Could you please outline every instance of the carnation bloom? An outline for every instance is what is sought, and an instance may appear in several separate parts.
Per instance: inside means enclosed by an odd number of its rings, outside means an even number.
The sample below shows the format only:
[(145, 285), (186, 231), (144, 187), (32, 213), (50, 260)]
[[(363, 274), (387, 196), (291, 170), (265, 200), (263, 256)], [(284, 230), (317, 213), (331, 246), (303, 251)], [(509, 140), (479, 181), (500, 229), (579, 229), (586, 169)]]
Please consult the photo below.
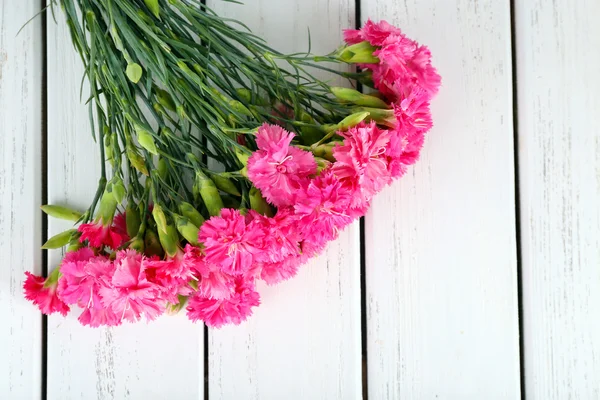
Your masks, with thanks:
[(40, 309), (43, 314), (49, 315), (53, 313), (58, 312), (64, 316), (67, 314), (70, 309), (58, 296), (57, 288), (59, 276), (59, 271), (55, 270), (48, 278), (34, 275), (27, 271), (25, 272), (26, 276), (23, 286), (25, 298), (30, 301)]
[(427, 93), (430, 98), (437, 93), (440, 85), (441, 79), (435, 68), (431, 65), (431, 54), (428, 48), (408, 38), (398, 29), (383, 21), (375, 23), (369, 20), (361, 30), (349, 30), (345, 32), (346, 43), (353, 44), (366, 41), (377, 48), (372, 54), (380, 59), (378, 64), (366, 64), (360, 65), (364, 68), (372, 70), (375, 87), (383, 94), (393, 100), (396, 94), (393, 88), (396, 83), (404, 87), (420, 86)]
[(205, 298), (218, 300), (228, 298), (231, 296), (234, 290), (234, 277), (228, 274), (223, 273), (218, 265), (207, 263), (199, 248), (187, 244), (185, 251), (185, 258), (194, 274), (194, 278), (197, 282), (197, 290), (198, 296)]
[(256, 255), (256, 260), (260, 262), (276, 262), (281, 261), (289, 257), (293, 257), (298, 255), (300, 250), (299, 243), (302, 239), (297, 224), (297, 218), (292, 207), (285, 207), (278, 210), (277, 214), (273, 217), (264, 216), (254, 211), (249, 212), (248, 218), (253, 221), (262, 228), (264, 237), (261, 248), (263, 250)]
[(89, 241), (89, 245), (93, 247), (100, 247), (107, 246), (113, 249), (117, 249), (119, 247), (128, 239), (126, 235), (118, 233), (118, 228), (116, 229), (109, 225), (104, 225), (100, 220), (95, 222), (83, 224), (78, 227), (78, 231), (81, 232), (80, 242)]
[(260, 253), (260, 243), (264, 235), (262, 228), (252, 221), (247, 224), (244, 217), (239, 210), (231, 209), (222, 209), (220, 217), (213, 217), (204, 223), (200, 229), (199, 241), (205, 245), (206, 262), (219, 266), (224, 273), (235, 275), (242, 275), (251, 267), (255, 254)]
[(350, 223), (353, 219), (349, 214), (350, 204), (355, 193), (349, 188), (343, 185), (339, 178), (335, 176), (331, 168), (326, 168), (319, 176), (312, 180), (307, 189), (302, 192), (295, 207), (296, 212), (300, 219), (299, 221), (305, 242), (313, 243), (312, 248), (316, 248), (337, 237), (338, 231)]
[(124, 250), (118, 252), (114, 263), (115, 267), (115, 271), (111, 281), (112, 287), (104, 287), (99, 290), (102, 297), (104, 305), (111, 308), (122, 320), (127, 320), (131, 322), (138, 321), (143, 314), (149, 320), (153, 320), (165, 311), (165, 302), (159, 297), (160, 289), (157, 285), (148, 281), (145, 274), (144, 257), (140, 254), (133, 250)]
[(114, 232), (120, 235), (125, 238), (124, 241), (130, 240), (127, 231), (126, 212), (121, 212), (123, 213), (117, 213), (114, 218), (112, 226), (113, 233)]
[(235, 278), (235, 287), (234, 292), (229, 298), (219, 300), (206, 298), (199, 295), (192, 296), (189, 300), (187, 308), (187, 314), (190, 319), (195, 322), (201, 320), (205, 322), (207, 326), (218, 328), (226, 324), (232, 323), (238, 325), (252, 315), (252, 307), (257, 307), (260, 303), (260, 297), (258, 293), (255, 289), (254, 281), (245, 279), (242, 277)]
[(253, 184), (259, 189), (268, 201), (277, 206), (286, 206), (294, 203), (297, 192), (308, 184), (308, 177), (316, 173), (317, 166), (312, 154), (289, 145), (295, 135), (278, 126), (265, 124), (259, 128), (256, 141), (259, 149), (248, 159), (248, 175)]
[(164, 260), (149, 258), (144, 258), (144, 263), (146, 276), (149, 282), (156, 284), (161, 293), (161, 297), (173, 304), (179, 304), (179, 295), (186, 296), (192, 292), (192, 288), (188, 285), (193, 276), (192, 265), (189, 261), (184, 253), (180, 251), (173, 257), (169, 257)]
[(299, 255), (297, 256), (291, 256), (281, 261), (266, 263), (262, 263), (260, 278), (270, 285), (273, 285), (289, 279), (296, 275), (300, 266), (305, 260), (305, 258)]
[(390, 131), (378, 128), (375, 122), (367, 124), (362, 123), (344, 132), (338, 133), (345, 138), (343, 145), (336, 146), (332, 151), (336, 161), (333, 166), (333, 173), (341, 180), (344, 185), (354, 192), (351, 207), (357, 209), (359, 214), (364, 214), (372, 196), (383, 188), (390, 180), (386, 156), (386, 151), (391, 135)]

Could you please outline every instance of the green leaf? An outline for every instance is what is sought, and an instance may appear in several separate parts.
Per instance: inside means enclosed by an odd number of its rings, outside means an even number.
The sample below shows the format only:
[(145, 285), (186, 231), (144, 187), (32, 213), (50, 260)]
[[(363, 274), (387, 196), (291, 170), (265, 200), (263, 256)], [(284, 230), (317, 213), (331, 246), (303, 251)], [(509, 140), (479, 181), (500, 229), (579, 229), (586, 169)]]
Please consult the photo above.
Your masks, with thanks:
[(149, 9), (155, 16), (157, 18), (159, 18), (159, 7), (158, 0), (144, 0), (146, 5)]
[(65, 207), (53, 205), (42, 205), (41, 208), (43, 212), (52, 217), (77, 222), (83, 214), (79, 212)]
[(139, 64), (135, 63), (130, 63), (129, 65), (128, 63), (126, 70), (126, 74), (129, 80), (134, 83), (138, 83), (142, 76), (143, 72), (142, 68)]
[(54, 236), (49, 239), (42, 247), (42, 249), (55, 249), (60, 248), (68, 244), (72, 236), (76, 231), (74, 228), (69, 230), (65, 231)]

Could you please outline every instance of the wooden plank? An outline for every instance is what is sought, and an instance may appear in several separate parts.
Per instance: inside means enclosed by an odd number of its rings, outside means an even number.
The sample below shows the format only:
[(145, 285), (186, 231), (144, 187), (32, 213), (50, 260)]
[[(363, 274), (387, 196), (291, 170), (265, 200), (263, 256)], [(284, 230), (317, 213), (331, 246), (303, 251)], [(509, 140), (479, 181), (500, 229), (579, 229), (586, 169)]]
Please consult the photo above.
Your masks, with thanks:
[(459, 0), (451, 2), (428, 0), (362, 0), (362, 18), (384, 19), (402, 28), (407, 35), (430, 47), (443, 81), (440, 93), (432, 104), (435, 127), (430, 133), (419, 163), (399, 182), (376, 197), (366, 220), (367, 351), (369, 399), (419, 399), (519, 399), (519, 346), (514, 193), (510, 13), (509, 2)]
[(515, 1), (518, 99), (519, 164), (521, 218), (525, 377), (526, 396), (530, 399), (600, 399), (600, 225), (600, 114), (600, 99), (597, 94), (600, 90), (600, 55), (597, 50), (600, 46), (600, 5), (597, 1), (559, 2), (542, 1)]
[[(202, 399), (204, 390), (203, 362), (203, 325), (194, 325), (182, 314), (175, 317), (163, 317), (152, 323), (126, 324), (120, 327), (95, 329), (80, 326), (75, 312), (66, 319), (60, 316), (49, 318), (48, 335), (48, 399), (142, 399), (151, 398)], [(98, 147), (91, 138), (87, 107), (79, 100), (80, 83), (83, 70), (79, 57), (73, 50), (62, 14), (57, 9), (58, 23), (48, 22), (48, 86), (49, 176), (48, 191), (49, 203), (66, 204), (83, 210), (88, 207), (96, 190), (100, 167)], [(63, 221), (49, 220), (50, 236), (69, 227)], [(49, 257), (50, 268), (57, 267), (63, 254), (56, 250)], [(82, 99), (88, 97), (86, 87)]]
[[(358, 399), (361, 395), (360, 302), (360, 250), (357, 225), (353, 225), (340, 236), (321, 257), (302, 267), (297, 277), (274, 287), (259, 285), (262, 303), (247, 323), (209, 331), (209, 398), (215, 399)], [(306, 50), (308, 46), (308, 27), (312, 37), (312, 45), (314, 53), (326, 53), (336, 48), (341, 42), (341, 29), (354, 26), (354, 0), (344, 0), (331, 2), (287, 0), (279, 1), (275, 7), (270, 0), (258, 0), (241, 6), (216, 1), (208, 2), (222, 14), (239, 19), (250, 26), (253, 31), (266, 39), (274, 48), (289, 52)]]
[(42, 34), (41, 22), (39, 18), (29, 23), (18, 36), (19, 29), (40, 10), (40, 1), (25, 0), (16, 2), (0, 2), (0, 253), (2, 257), (0, 274), (0, 399), (40, 398), (41, 394), (41, 376), (42, 320), (40, 312), (23, 298), (22, 285), (25, 271), (42, 272), (41, 253), (41, 213), (39, 209), (41, 200), (42, 100), (41, 94), (42, 52), (41, 42)]

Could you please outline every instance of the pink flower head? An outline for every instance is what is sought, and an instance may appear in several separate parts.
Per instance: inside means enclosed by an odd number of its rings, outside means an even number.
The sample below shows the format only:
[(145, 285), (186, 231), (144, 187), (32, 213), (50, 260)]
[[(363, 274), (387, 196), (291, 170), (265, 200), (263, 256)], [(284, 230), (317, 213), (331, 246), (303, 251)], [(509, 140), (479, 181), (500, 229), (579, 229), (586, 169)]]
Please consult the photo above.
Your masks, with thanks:
[(281, 261), (289, 257), (297, 256), (300, 252), (299, 243), (302, 239), (297, 224), (297, 218), (292, 207), (285, 207), (278, 210), (277, 214), (273, 218), (265, 216), (251, 210), (248, 217), (261, 227), (264, 232), (262, 251), (257, 254), (256, 260), (260, 262), (276, 262)]
[(238, 209), (222, 209), (220, 217), (213, 217), (204, 223), (200, 229), (199, 241), (205, 245), (206, 262), (220, 266), (221, 270), (225, 273), (233, 275), (243, 275), (251, 267), (255, 254), (259, 253), (264, 232), (253, 220), (248, 223)]
[(299, 255), (294, 257), (291, 256), (281, 261), (266, 263), (262, 265), (260, 278), (265, 281), (269, 285), (273, 285), (289, 279), (296, 275), (301, 264), (305, 261), (304, 257)]
[(408, 38), (398, 29), (384, 21), (375, 24), (369, 20), (361, 30), (350, 30), (345, 32), (345, 39), (350, 44), (358, 43), (365, 40), (378, 49), (372, 54), (380, 59), (378, 64), (362, 64), (361, 67), (372, 70), (373, 74), (372, 78), (376, 88), (384, 95), (394, 101), (396, 93), (393, 87), (398, 84), (403, 87), (411, 87), (416, 86), (420, 87), (428, 94), (429, 98), (436, 94), (441, 83), (441, 79), (435, 68), (431, 64), (431, 54), (428, 48)]
[(233, 294), (235, 286), (234, 281), (234, 277), (228, 274), (223, 273), (220, 267), (214, 264), (207, 263), (199, 248), (187, 244), (185, 251), (185, 255), (186, 261), (190, 266), (194, 274), (194, 278), (197, 282), (198, 289), (197, 292), (199, 297), (210, 299), (215, 299), (219, 300), (228, 298)]
[(338, 231), (350, 223), (353, 219), (348, 213), (354, 192), (343, 185), (341, 181), (333, 173), (332, 168), (326, 168), (319, 176), (312, 180), (307, 189), (301, 194), (295, 207), (295, 211), (300, 218), (299, 223), (303, 232), (304, 241), (317, 244), (323, 244), (337, 237)]
[(375, 23), (368, 19), (360, 30), (356, 30), (350, 29), (344, 30), (344, 35), (345, 41), (349, 44), (356, 44), (363, 41), (367, 41), (374, 46), (382, 46), (390, 36), (402, 36), (402, 31), (383, 20), (378, 23)]
[(140, 319), (143, 314), (149, 320), (153, 320), (165, 311), (165, 302), (159, 297), (160, 289), (157, 285), (148, 281), (145, 274), (144, 256), (132, 250), (124, 250), (118, 252), (114, 263), (115, 267), (115, 271), (111, 281), (112, 287), (104, 287), (99, 290), (102, 297), (104, 305), (111, 308), (123, 320), (134, 322)]
[(75, 304), (84, 309), (78, 320), (83, 324), (96, 327), (103, 325), (112, 326), (119, 325), (121, 321), (114, 312), (103, 304), (100, 289), (110, 285), (111, 278), (114, 271), (114, 265), (107, 257), (97, 256), (88, 248), (83, 248), (77, 251), (67, 253), (62, 261), (60, 269), (62, 274), (58, 289), (60, 297), (68, 304)]
[(126, 214), (125, 210), (124, 212), (116, 214), (113, 220), (112, 229), (115, 232), (125, 238), (125, 241), (129, 240), (129, 237), (127, 231)]
[(42, 313), (48, 315), (58, 312), (64, 316), (66, 316), (70, 309), (60, 298), (57, 291), (58, 279), (58, 270), (56, 270), (47, 278), (34, 275), (27, 271), (25, 272), (26, 278), (23, 284), (24, 294), (25, 298), (30, 301), (39, 308)]
[(351, 207), (359, 210), (364, 213), (373, 195), (382, 189), (384, 185), (390, 182), (387, 161), (385, 153), (391, 136), (390, 131), (378, 128), (375, 122), (367, 124), (362, 123), (350, 129), (346, 132), (339, 132), (345, 139), (343, 145), (336, 146), (332, 151), (336, 161), (333, 166), (333, 173), (341, 180), (344, 185), (354, 192)]
[(403, 90), (397, 89), (398, 97), (398, 101), (393, 105), (395, 117), (397, 121), (397, 125), (396, 129), (400, 132), (404, 132), (406, 137), (410, 137), (413, 133), (424, 133), (431, 129), (433, 124), (430, 110), (429, 97), (428, 93), (420, 87), (413, 87)]
[(186, 296), (192, 293), (192, 289), (189, 283), (193, 276), (192, 264), (183, 252), (180, 252), (173, 257), (169, 257), (164, 260), (149, 258), (145, 258), (144, 262), (146, 277), (149, 282), (156, 284), (161, 293), (160, 297), (172, 304), (179, 304), (179, 296)]
[(256, 141), (259, 149), (248, 159), (248, 175), (253, 184), (259, 189), (268, 201), (277, 206), (286, 206), (294, 203), (297, 192), (308, 184), (308, 177), (316, 173), (317, 166), (312, 154), (289, 145), (295, 135), (278, 126), (265, 124), (259, 128)]
[(80, 242), (89, 241), (89, 245), (93, 247), (100, 247), (107, 246), (112, 249), (116, 249), (122, 245), (128, 239), (127, 235), (119, 234), (115, 228), (109, 225), (105, 225), (100, 221), (95, 221), (97, 222), (83, 224), (78, 227), (78, 231), (81, 232)]
[(218, 300), (202, 297), (198, 295), (192, 296), (189, 300), (187, 308), (187, 314), (190, 319), (195, 322), (201, 320), (205, 322), (207, 326), (218, 328), (226, 324), (233, 324), (238, 325), (252, 315), (252, 307), (257, 307), (260, 303), (260, 297), (252, 280), (246, 280), (241, 277), (235, 278), (235, 288), (234, 292), (230, 298)]

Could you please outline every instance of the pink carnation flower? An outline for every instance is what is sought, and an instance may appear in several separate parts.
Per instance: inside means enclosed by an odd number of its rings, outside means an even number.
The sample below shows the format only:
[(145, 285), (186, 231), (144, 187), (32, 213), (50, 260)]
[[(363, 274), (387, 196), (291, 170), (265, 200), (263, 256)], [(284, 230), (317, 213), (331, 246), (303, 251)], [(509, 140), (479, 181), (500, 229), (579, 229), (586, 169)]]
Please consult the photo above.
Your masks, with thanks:
[(197, 282), (198, 289), (197, 294), (199, 297), (219, 300), (228, 298), (233, 294), (235, 286), (235, 278), (228, 274), (223, 273), (220, 267), (214, 264), (207, 263), (200, 251), (200, 249), (187, 244), (185, 251), (185, 257), (194, 273), (194, 278)]
[(266, 263), (262, 264), (260, 278), (265, 281), (269, 285), (273, 285), (289, 279), (296, 275), (301, 264), (305, 261), (305, 257), (299, 256), (293, 257), (291, 256), (281, 261)]
[(261, 251), (260, 246), (264, 233), (260, 227), (252, 221), (248, 225), (239, 210), (229, 209), (222, 209), (220, 217), (213, 217), (204, 223), (200, 229), (199, 241), (205, 245), (206, 262), (220, 266), (221, 270), (225, 273), (233, 275), (242, 275), (249, 270), (253, 262), (254, 256)]
[(57, 292), (58, 278), (58, 271), (52, 273), (50, 277), (46, 278), (34, 275), (27, 271), (26, 272), (26, 278), (23, 284), (24, 294), (25, 298), (30, 301), (39, 308), (42, 313), (48, 315), (58, 312), (64, 316), (66, 316), (70, 309), (59, 297)]
[(253, 184), (258, 188), (269, 202), (279, 207), (293, 204), (298, 191), (308, 184), (308, 177), (316, 173), (317, 166), (312, 154), (289, 145), (295, 135), (278, 126), (265, 124), (259, 128), (256, 141), (259, 149), (248, 159), (248, 175)]
[(428, 48), (408, 38), (398, 29), (383, 21), (374, 24), (370, 19), (360, 31), (350, 30), (345, 32), (345, 39), (351, 45), (365, 40), (378, 49), (372, 54), (380, 59), (379, 64), (364, 64), (360, 67), (372, 70), (375, 87), (384, 95), (394, 101), (396, 93), (393, 86), (398, 84), (404, 87), (420, 86), (430, 97), (436, 94), (441, 83), (441, 79), (435, 68), (431, 64), (431, 54)]
[(206, 298), (199, 295), (192, 296), (189, 300), (187, 308), (187, 314), (190, 319), (195, 322), (200, 320), (205, 322), (207, 326), (218, 328), (226, 324), (233, 324), (238, 325), (252, 315), (252, 307), (257, 307), (260, 303), (260, 298), (253, 281), (239, 277), (235, 279), (235, 290), (230, 298), (218, 300)]
[(78, 319), (82, 324), (97, 327), (102, 325), (115, 326), (120, 324), (120, 319), (112, 310), (104, 305), (100, 293), (101, 288), (109, 286), (114, 269), (114, 265), (107, 257), (97, 256), (88, 248), (83, 248), (75, 252), (69, 252), (62, 261), (60, 269), (62, 274), (59, 284), (59, 295), (68, 304), (76, 304), (84, 310)]
[(339, 178), (335, 176), (331, 168), (327, 168), (319, 176), (312, 180), (307, 189), (302, 192), (295, 206), (295, 210), (300, 219), (299, 224), (303, 234), (304, 241), (312, 243), (311, 248), (317, 249), (327, 242), (336, 238), (339, 230), (346, 226), (352, 221), (352, 217), (348, 214), (354, 192), (342, 184)]
[(100, 292), (104, 304), (109, 307), (123, 320), (134, 322), (140, 319), (143, 314), (148, 320), (153, 320), (165, 311), (165, 302), (159, 297), (160, 289), (157, 285), (148, 281), (145, 274), (145, 268), (143, 256), (133, 250), (125, 250), (118, 252), (114, 262), (115, 270), (111, 283), (112, 287), (101, 287)]
[(160, 292), (160, 296), (172, 304), (179, 304), (179, 296), (186, 296), (192, 293), (192, 289), (189, 283), (193, 278), (193, 265), (183, 252), (180, 252), (173, 257), (170, 257), (164, 260), (149, 258), (144, 259), (145, 274), (149, 282), (156, 284)]
[(346, 132), (339, 132), (345, 139), (343, 145), (336, 146), (332, 151), (336, 161), (333, 166), (333, 172), (354, 195), (350, 207), (356, 209), (359, 215), (364, 214), (373, 195), (382, 189), (390, 180), (386, 155), (386, 151), (391, 135), (390, 131), (378, 128), (375, 122), (367, 124), (362, 123), (350, 129)]
[(126, 235), (119, 234), (115, 228), (109, 225), (103, 225), (101, 221), (83, 224), (78, 227), (78, 231), (81, 232), (80, 242), (89, 241), (89, 245), (93, 247), (99, 247), (107, 246), (113, 249), (117, 249), (119, 247), (128, 239)]
[(298, 255), (300, 250), (299, 243), (302, 240), (301, 235), (297, 227), (297, 218), (292, 207), (280, 208), (273, 218), (261, 215), (254, 211), (250, 211), (248, 217), (263, 229), (263, 240), (260, 252), (255, 257), (257, 261), (264, 262), (274, 262), (281, 261), (289, 257), (294, 257)]

